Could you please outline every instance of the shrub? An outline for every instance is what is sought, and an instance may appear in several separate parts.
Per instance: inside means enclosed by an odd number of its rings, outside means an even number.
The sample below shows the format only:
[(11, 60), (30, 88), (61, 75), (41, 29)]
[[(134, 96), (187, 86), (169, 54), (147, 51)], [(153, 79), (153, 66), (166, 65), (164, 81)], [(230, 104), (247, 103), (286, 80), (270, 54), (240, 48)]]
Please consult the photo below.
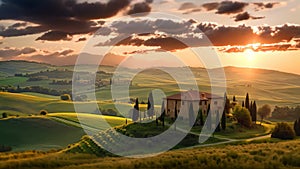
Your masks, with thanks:
[(8, 116), (8, 114), (4, 112), (3, 114), (2, 112), (2, 118), (7, 118)]
[(64, 94), (60, 96), (61, 100), (67, 101), (71, 100), (71, 98), (69, 94)]
[(49, 113), (45, 110), (41, 110), (40, 113), (40, 115), (47, 115)]
[(244, 107), (238, 106), (236, 106), (233, 113), (234, 115), (234, 116), (240, 125), (247, 127), (251, 127), (252, 121), (250, 113), (248, 109)]
[(0, 145), (0, 152), (8, 152), (12, 150), (12, 148), (8, 146), (6, 146)]
[(285, 140), (290, 139), (294, 139), (295, 137), (295, 131), (293, 129), (288, 123), (282, 122), (283, 123), (278, 123), (275, 127), (275, 128), (272, 133), (271, 137), (274, 138), (284, 139)]

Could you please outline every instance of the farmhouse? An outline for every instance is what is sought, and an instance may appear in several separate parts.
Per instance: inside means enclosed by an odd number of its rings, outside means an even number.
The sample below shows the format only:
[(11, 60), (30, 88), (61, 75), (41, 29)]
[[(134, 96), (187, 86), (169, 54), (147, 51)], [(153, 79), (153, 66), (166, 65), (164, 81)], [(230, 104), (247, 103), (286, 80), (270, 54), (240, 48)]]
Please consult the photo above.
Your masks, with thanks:
[(207, 116), (207, 111), (209, 103), (211, 106), (211, 111), (217, 113), (215, 112), (221, 111), (224, 103), (224, 101), (223, 97), (217, 96), (210, 93), (205, 92), (201, 92), (193, 90), (189, 90), (189, 91), (182, 92), (169, 96), (165, 98), (166, 105), (166, 111), (167, 109), (166, 115), (174, 119), (176, 110), (177, 112), (178, 117), (184, 118), (188, 118), (188, 112), (191, 104), (193, 105), (193, 109), (196, 115), (197, 111), (198, 113), (199, 108), (201, 109), (203, 114)]

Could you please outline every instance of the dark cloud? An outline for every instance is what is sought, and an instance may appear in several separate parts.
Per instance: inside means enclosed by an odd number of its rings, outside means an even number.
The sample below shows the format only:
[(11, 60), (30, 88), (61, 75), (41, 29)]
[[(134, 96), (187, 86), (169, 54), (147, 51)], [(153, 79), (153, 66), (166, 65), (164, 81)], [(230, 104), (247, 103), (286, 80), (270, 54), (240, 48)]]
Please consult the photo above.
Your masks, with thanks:
[(150, 3), (144, 2), (140, 2), (142, 3), (138, 3), (134, 4), (128, 12), (128, 15), (137, 15), (141, 16), (139, 15), (144, 15), (148, 14), (151, 10), (151, 8), (149, 4)]
[(41, 37), (37, 38), (37, 40), (43, 40), (52, 41), (67, 40), (71, 40), (72, 38), (68, 33), (64, 32), (55, 31), (52, 31), (48, 32), (42, 35)]
[(22, 54), (30, 54), (36, 52), (36, 49), (30, 47), (20, 48), (22, 49), (12, 48), (7, 48), (9, 47), (1, 49), (0, 50), (0, 58), (5, 59), (11, 59), (18, 56)]
[[(95, 2), (90, 3), (86, 2), (80, 3), (76, 0), (45, 0), (41, 1), (35, 0), (25, 0), (27, 1), (19, 0), (2, 0), (0, 7), (0, 20), (16, 20), (33, 23), (40, 25), (41, 26), (29, 27), (19, 30), (16, 28), (23, 26), (27, 26), (23, 23), (19, 23), (8, 28), (7, 28), (5, 32), (1, 31), (1, 36), (18, 36), (43, 32), (49, 31), (54, 32), (65, 32), (70, 35), (79, 34), (91, 33), (99, 28), (99, 24), (89, 20), (95, 19), (108, 18), (116, 15), (120, 11), (125, 9), (130, 6), (130, 0), (109, 0), (107, 3)], [(48, 37), (49, 34), (46, 34), (38, 39), (48, 40), (44, 37)], [(52, 40), (53, 40), (52, 35), (49, 40)]]
[(18, 27), (23, 27), (27, 26), (28, 23), (26, 22), (20, 22), (16, 23), (8, 27), (9, 29), (20, 28)]
[(250, 19), (251, 17), (249, 13), (248, 12), (244, 12), (244, 13), (239, 14), (235, 16), (235, 20), (236, 22)]
[[(179, 21), (158, 19), (156, 20), (138, 20), (126, 22), (127, 21), (120, 21), (113, 23), (111, 29), (113, 30), (112, 35), (116, 34), (118, 35), (104, 42), (99, 43), (98, 46), (111, 46), (115, 45), (118, 46), (122, 45), (127, 46), (142, 46), (157, 47), (160, 49), (170, 51), (177, 50), (189, 47), (210, 46), (210, 45), (217, 46), (244, 46), (255, 43), (268, 44), (274, 44), (286, 42), (289, 42), (300, 35), (300, 25), (291, 25), (269, 26), (253, 27), (244, 25), (236, 26), (227, 26), (210, 23), (201, 23), (199, 24), (193, 20)], [(250, 14), (246, 18), (254, 19)], [(279, 47), (273, 49), (281, 50)], [(135, 37), (131, 35), (136, 34)]]
[(186, 2), (184, 3), (180, 6), (178, 10), (187, 10), (195, 8), (198, 8), (196, 7), (198, 6), (193, 3), (190, 2)]
[(86, 41), (88, 39), (85, 37), (81, 37), (83, 38), (79, 38), (76, 42)]
[(266, 17), (258, 17), (252, 16), (247, 12), (243, 12), (245, 13), (241, 13), (235, 16), (235, 21), (237, 22), (245, 20), (254, 19), (262, 19)]
[(220, 3), (217, 9), (217, 14), (235, 14), (243, 11), (244, 9), (248, 4), (249, 3), (239, 2), (228, 1), (224, 1)]
[(28, 35), (40, 33), (47, 31), (48, 29), (43, 26), (29, 26), (25, 28), (19, 29), (17, 27), (13, 26), (9, 26), (8, 28), (3, 28), (5, 29), (0, 30), (0, 36), (7, 37), (20, 36), (24, 35)]
[(214, 2), (210, 3), (206, 3), (201, 6), (206, 9), (208, 11), (214, 10), (218, 9), (219, 5), (219, 3), (217, 2)]
[(265, 3), (259, 2), (257, 3), (252, 3), (256, 6), (256, 10), (262, 10), (268, 8), (269, 9), (275, 7), (273, 6), (280, 4), (277, 2), (273, 2)]

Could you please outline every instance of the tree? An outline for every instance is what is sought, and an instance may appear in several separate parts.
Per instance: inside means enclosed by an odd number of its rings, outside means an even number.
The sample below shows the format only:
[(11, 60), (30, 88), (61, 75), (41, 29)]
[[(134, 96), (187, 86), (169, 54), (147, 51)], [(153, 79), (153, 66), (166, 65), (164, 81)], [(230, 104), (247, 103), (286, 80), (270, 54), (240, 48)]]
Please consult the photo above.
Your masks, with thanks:
[(138, 97), (135, 102), (134, 108), (133, 111), (132, 119), (135, 123), (139, 118), (139, 106)]
[(230, 100), (228, 98), (226, 92), (224, 98), (225, 99), (225, 103), (224, 108), (221, 119), (221, 126), (223, 130), (226, 130), (226, 114), (230, 113), (229, 112), (230, 106)]
[(261, 120), (261, 125), (263, 121), (263, 120), (271, 115), (271, 106), (267, 104), (264, 105), (260, 108), (258, 110), (258, 115), (260, 116)]
[(41, 113), (39, 114), (44, 116), (48, 114), (49, 113), (45, 110), (41, 110), (40, 112)]
[(233, 96), (233, 102), (236, 102), (236, 96)]
[(220, 132), (221, 131), (220, 120), (219, 110), (216, 115), (216, 123), (217, 127), (216, 128), (216, 132)]
[(162, 123), (163, 128), (165, 126), (165, 122), (164, 124), (165, 120), (166, 113), (165, 109), (164, 104), (165, 106), (164, 102), (163, 100), (161, 108), (161, 113), (160, 120)]
[(226, 114), (227, 114), (225, 109), (224, 109), (222, 114), (221, 121), (221, 128), (224, 130), (226, 130)]
[(271, 137), (274, 138), (284, 139), (285, 140), (290, 139), (294, 139), (296, 134), (295, 135), (295, 131), (292, 128), (288, 123), (283, 122), (281, 123), (277, 123), (274, 130), (273, 131)]
[(204, 124), (203, 113), (201, 109), (199, 107), (198, 113), (198, 117), (200, 126), (203, 126)]
[(256, 102), (254, 101), (251, 108), (252, 114), (252, 120), (255, 124), (257, 120), (257, 109)]
[(206, 124), (207, 122), (207, 128), (210, 132), (212, 128), (211, 127), (212, 121), (212, 117), (210, 111), (210, 104), (208, 104), (207, 115)]
[(71, 100), (71, 96), (68, 94), (64, 94), (60, 96), (61, 100), (67, 101)]
[(299, 136), (300, 136), (300, 118), (294, 122), (294, 130), (296, 135)]
[(251, 118), (249, 110), (244, 107), (238, 106), (236, 106), (233, 113), (234, 115), (234, 116), (240, 125), (247, 127), (251, 127)]
[(245, 102), (245, 106), (250, 112), (250, 107), (249, 98), (249, 94), (247, 92)]
[(154, 114), (154, 103), (153, 96), (152, 92), (150, 92), (148, 98), (147, 109), (147, 113), (148, 117), (149, 117), (153, 118)]
[(5, 112), (2, 113), (2, 118), (7, 118), (8, 116), (9, 115)]
[(194, 124), (195, 119), (193, 105), (194, 104), (190, 103), (189, 110), (189, 124), (191, 128)]
[(245, 107), (245, 104), (243, 100), (242, 103), (242, 107)]

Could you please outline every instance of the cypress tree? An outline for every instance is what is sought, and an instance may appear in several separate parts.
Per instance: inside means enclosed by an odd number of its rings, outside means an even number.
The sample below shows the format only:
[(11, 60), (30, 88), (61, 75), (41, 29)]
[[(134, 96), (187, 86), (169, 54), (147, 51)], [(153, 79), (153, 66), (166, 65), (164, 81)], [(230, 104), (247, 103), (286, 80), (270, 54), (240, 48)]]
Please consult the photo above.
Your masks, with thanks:
[(147, 112), (148, 117), (149, 117), (153, 118), (154, 114), (154, 103), (153, 96), (152, 92), (150, 92), (148, 97)]
[(210, 112), (210, 104), (208, 105), (207, 114), (208, 112), (207, 117), (207, 121), (206, 119), (207, 123), (206, 121), (207, 125), (207, 129), (210, 131), (211, 131), (212, 117), (210, 116), (212, 116)]
[(250, 109), (249, 100), (249, 94), (247, 92), (245, 102), (245, 107), (249, 110)]
[(195, 118), (194, 115), (193, 105), (194, 104), (190, 103), (189, 112), (189, 124), (191, 128), (194, 124), (195, 119), (193, 118)]
[(243, 100), (242, 103), (242, 107), (245, 107), (245, 104)]
[(256, 101), (254, 101), (251, 109), (252, 109), (252, 121), (256, 123), (257, 119), (257, 108)]
[(217, 127), (216, 128), (216, 132), (220, 132), (221, 131), (220, 120), (219, 110), (216, 115), (216, 123)]
[(237, 97), (233, 96), (233, 102), (236, 102), (236, 98)]
[(137, 98), (134, 106), (132, 118), (133, 121), (137, 121), (139, 118), (139, 105), (138, 98)]
[(294, 129), (297, 136), (300, 136), (300, 118), (294, 122)]
[(165, 122), (165, 112), (164, 101), (162, 102), (161, 111), (161, 119), (160, 119), (162, 123), (163, 128), (165, 125), (164, 120)]
[(204, 125), (203, 114), (202, 110), (199, 108), (198, 112), (199, 118), (200, 126), (203, 126)]

